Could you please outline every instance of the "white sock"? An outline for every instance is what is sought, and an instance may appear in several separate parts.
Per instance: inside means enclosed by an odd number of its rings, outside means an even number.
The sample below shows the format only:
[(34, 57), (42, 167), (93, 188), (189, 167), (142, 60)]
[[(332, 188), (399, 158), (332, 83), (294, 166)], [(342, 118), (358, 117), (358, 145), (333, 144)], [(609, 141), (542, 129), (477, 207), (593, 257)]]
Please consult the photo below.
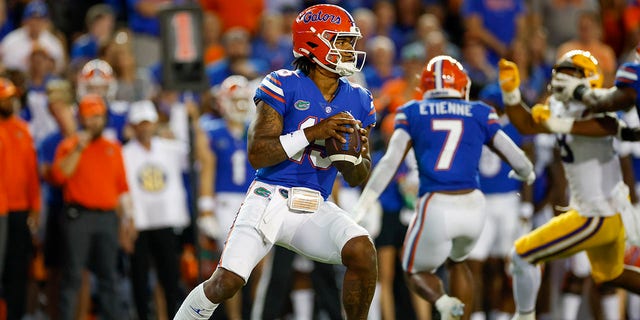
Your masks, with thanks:
[(630, 292), (627, 292), (628, 296), (628, 305), (627, 309), (628, 317), (631, 320), (640, 320), (640, 295), (635, 294)]
[(577, 319), (577, 317), (582, 299), (580, 295), (572, 293), (562, 293), (562, 309), (563, 319), (568, 320), (573, 320)]
[(486, 316), (484, 312), (482, 311), (476, 311), (472, 313), (471, 312), (470, 320), (486, 320)]
[(380, 283), (377, 283), (375, 288), (374, 295), (371, 302), (369, 311), (367, 320), (376, 320), (381, 319), (382, 315), (381, 316), (380, 294)]
[(188, 320), (192, 319), (197, 320), (205, 320), (209, 319), (218, 305), (213, 303), (205, 296), (203, 284), (202, 282), (201, 284), (194, 288), (189, 294), (183, 302), (176, 314), (173, 320)]
[(602, 297), (601, 300), (602, 309), (605, 320), (616, 320), (621, 318), (620, 313), (620, 300), (617, 294), (609, 294)]
[(513, 289), (516, 306), (518, 313), (526, 314), (535, 311), (536, 300), (541, 281), (541, 272), (538, 266), (530, 264), (522, 259), (519, 255), (514, 253), (512, 254), (513, 276)]
[(299, 289), (291, 291), (291, 296), (293, 307), (294, 319), (307, 320), (313, 319), (314, 297), (314, 291), (311, 289)]

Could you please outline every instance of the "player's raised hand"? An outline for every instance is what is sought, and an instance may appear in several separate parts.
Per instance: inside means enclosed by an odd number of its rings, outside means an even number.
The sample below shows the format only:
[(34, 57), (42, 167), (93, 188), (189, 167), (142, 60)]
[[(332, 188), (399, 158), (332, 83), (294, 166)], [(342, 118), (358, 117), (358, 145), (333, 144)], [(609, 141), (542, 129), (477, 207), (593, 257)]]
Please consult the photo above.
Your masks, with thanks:
[(517, 66), (514, 62), (505, 59), (501, 59), (498, 64), (499, 74), (499, 83), (502, 91), (508, 93), (513, 91), (519, 88), (520, 84), (519, 70)]
[(345, 112), (341, 112), (323, 120), (305, 130), (310, 141), (326, 139), (332, 137), (337, 139), (342, 143), (347, 143), (342, 133), (353, 133), (358, 122), (349, 114)]
[(531, 110), (531, 115), (533, 119), (536, 123), (541, 124), (545, 123), (551, 116), (551, 113), (548, 105), (538, 104), (536, 104)]

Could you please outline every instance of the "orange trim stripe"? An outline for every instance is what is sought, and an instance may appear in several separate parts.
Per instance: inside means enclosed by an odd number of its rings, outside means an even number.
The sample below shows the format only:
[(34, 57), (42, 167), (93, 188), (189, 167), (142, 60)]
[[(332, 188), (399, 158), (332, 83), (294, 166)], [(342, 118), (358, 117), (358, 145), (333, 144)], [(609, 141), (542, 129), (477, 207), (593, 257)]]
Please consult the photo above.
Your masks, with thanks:
[(421, 234), (423, 230), (424, 222), (426, 219), (426, 213), (428, 206), (428, 205), (434, 194), (435, 193), (431, 193), (426, 199), (423, 207), (421, 220), (418, 233), (415, 238), (411, 246), (411, 250), (410, 257), (408, 264), (407, 271), (410, 272), (414, 269), (413, 268), (416, 252)]
[(268, 74), (267, 79), (270, 81), (280, 86), (281, 86), (281, 82), (278, 80), (274, 78), (270, 75), (269, 76)]
[(281, 102), (281, 103), (285, 103), (285, 100), (282, 98), (278, 96), (274, 93), (273, 93), (269, 90), (263, 86), (258, 87), (264, 92), (273, 98)]

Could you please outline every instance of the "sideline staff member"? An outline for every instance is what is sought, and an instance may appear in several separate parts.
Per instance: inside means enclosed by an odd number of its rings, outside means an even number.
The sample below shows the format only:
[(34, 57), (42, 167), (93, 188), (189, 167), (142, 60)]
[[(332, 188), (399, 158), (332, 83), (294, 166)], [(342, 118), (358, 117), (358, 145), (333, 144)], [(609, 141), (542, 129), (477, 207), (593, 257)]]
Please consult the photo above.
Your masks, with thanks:
[[(93, 259), (91, 265), (98, 280), (101, 319), (119, 319), (116, 288), (116, 269), (118, 245), (119, 215), (115, 211), (124, 212), (124, 218), (120, 219), (125, 230), (132, 225), (131, 216), (131, 204), (120, 145), (103, 137), (102, 132), (106, 122), (106, 106), (104, 100), (96, 95), (88, 94), (79, 102), (79, 119), (83, 129), (73, 136), (63, 140), (57, 149), (52, 172), (54, 180), (62, 185), (65, 205), (65, 216), (63, 222), (63, 236), (67, 255), (63, 263), (61, 299), (61, 319), (73, 319), (76, 309), (77, 293), (81, 283), (82, 268), (88, 267), (89, 258)], [(133, 237), (129, 237), (127, 244), (131, 246)]]

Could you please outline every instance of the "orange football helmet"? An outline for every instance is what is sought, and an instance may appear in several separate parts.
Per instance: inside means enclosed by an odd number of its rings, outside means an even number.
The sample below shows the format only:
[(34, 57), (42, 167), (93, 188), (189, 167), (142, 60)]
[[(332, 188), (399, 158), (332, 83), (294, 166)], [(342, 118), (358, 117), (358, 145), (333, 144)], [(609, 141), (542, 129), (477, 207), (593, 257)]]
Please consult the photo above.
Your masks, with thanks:
[(471, 85), (471, 81), (461, 64), (453, 58), (442, 54), (431, 59), (423, 70), (421, 75), (420, 88), (424, 98), (463, 98), (468, 101), (469, 90)]
[(216, 98), (221, 110), (222, 116), (232, 122), (241, 123), (247, 121), (251, 116), (254, 109), (252, 98), (255, 92), (255, 88), (251, 84), (245, 76), (234, 75), (225, 79), (219, 86), (212, 89), (212, 92)]
[(106, 61), (99, 59), (95, 59), (87, 62), (82, 68), (78, 77), (77, 90), (77, 95), (78, 101), (87, 94), (93, 93), (102, 96), (109, 101), (114, 100), (117, 89), (117, 84), (112, 67)]
[[(327, 4), (317, 4), (302, 11), (293, 23), (292, 31), (293, 35), (293, 53), (295, 57), (303, 56), (307, 57), (325, 69), (343, 76), (348, 76), (362, 69), (366, 56), (366, 52), (353, 50), (357, 40), (362, 37), (359, 29), (355, 24), (353, 17), (345, 10), (339, 6)], [(351, 50), (336, 48), (336, 41), (346, 38), (352, 37)], [(345, 57), (349, 57), (347, 61), (343, 61)]]

